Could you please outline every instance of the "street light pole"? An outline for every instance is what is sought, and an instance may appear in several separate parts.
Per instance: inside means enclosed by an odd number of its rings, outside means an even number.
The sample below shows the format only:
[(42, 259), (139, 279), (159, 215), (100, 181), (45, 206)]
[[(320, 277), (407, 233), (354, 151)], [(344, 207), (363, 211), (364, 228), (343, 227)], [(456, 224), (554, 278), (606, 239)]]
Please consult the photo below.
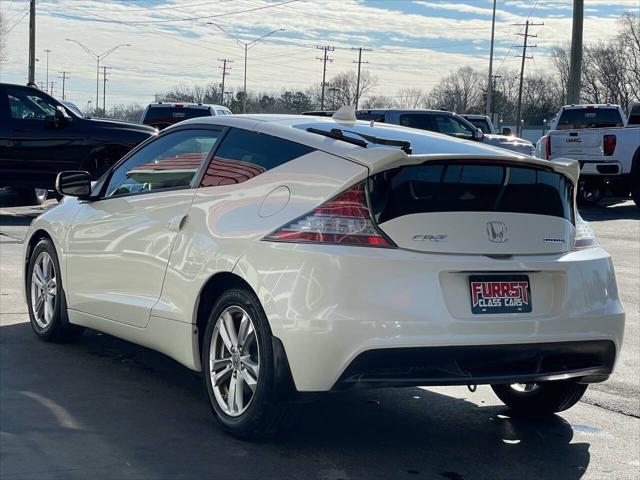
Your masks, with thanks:
[(224, 29), (219, 25), (213, 22), (208, 22), (208, 24), (216, 26), (220, 30), (238, 43), (242, 47), (244, 48), (244, 68), (243, 91), (243, 113), (246, 113), (247, 93), (247, 65), (248, 49), (254, 46), (259, 42), (269, 36), (277, 32), (286, 30), (283, 28), (276, 29), (254, 40), (249, 42), (245, 42), (241, 40), (236, 36), (232, 34)]
[(120, 44), (115, 46), (101, 54), (97, 54), (80, 42), (76, 40), (67, 38), (66, 41), (72, 42), (77, 44), (88, 54), (95, 60), (97, 64), (96, 77), (96, 100), (95, 107), (97, 112), (99, 105), (99, 89), (100, 67), (100, 62), (105, 58), (116, 50), (121, 47), (126, 47), (133, 46), (130, 44)]
[[(48, 91), (49, 87), (49, 54), (52, 53), (52, 50), (48, 49), (43, 50), (46, 54), (46, 88)], [(51, 94), (53, 93), (47, 92)]]

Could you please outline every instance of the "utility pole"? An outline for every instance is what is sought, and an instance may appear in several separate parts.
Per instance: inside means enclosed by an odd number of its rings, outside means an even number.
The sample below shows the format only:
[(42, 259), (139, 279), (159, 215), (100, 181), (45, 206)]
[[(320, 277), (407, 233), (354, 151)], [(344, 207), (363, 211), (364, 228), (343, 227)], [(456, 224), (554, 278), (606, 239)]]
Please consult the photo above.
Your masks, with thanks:
[(68, 76), (70, 72), (66, 71), (61, 71), (57, 73), (61, 74), (57, 77), (62, 79), (62, 101), (66, 100), (65, 93), (65, 89), (66, 79), (69, 78)]
[(493, 75), (492, 74), (490, 83), (491, 85), (492, 96), (491, 105), (491, 109), (488, 114), (490, 117), (492, 123), (493, 123), (493, 119), (495, 112), (495, 102), (493, 98), (496, 91), (496, 83), (497, 79), (502, 77), (499, 75)]
[(358, 50), (358, 60), (352, 62), (358, 64), (357, 78), (356, 89), (355, 104), (355, 108), (357, 111), (360, 95), (360, 88), (361, 66), (362, 63), (368, 63), (368, 61), (362, 61), (362, 51), (372, 51), (372, 49), (370, 48), (356, 47), (352, 47), (352, 50)]
[(317, 57), (315, 58), (323, 62), (323, 71), (321, 87), (321, 110), (324, 110), (324, 104), (326, 81), (326, 71), (327, 61), (332, 62), (334, 60), (328, 57), (328, 51), (334, 51), (336, 47), (327, 46), (321, 47), (323, 46), (317, 46), (317, 49), (323, 50), (323, 58)]
[(522, 130), (521, 114), (522, 108), (522, 102), (523, 84), (525, 63), (526, 59), (531, 59), (534, 57), (527, 57), (526, 54), (527, 48), (536, 48), (538, 45), (528, 45), (528, 37), (536, 38), (538, 36), (528, 33), (530, 26), (541, 26), (545, 24), (543, 23), (536, 24), (527, 20), (524, 25), (525, 29), (524, 34), (520, 33), (519, 35), (524, 36), (524, 42), (521, 47), (523, 48), (519, 83), (519, 88), (517, 108), (516, 119), (517, 124), (516, 127), (518, 136), (521, 136)]
[[(46, 78), (45, 83), (48, 87), (49, 83), (49, 54), (52, 53), (52, 50), (48, 49), (43, 50), (46, 54)], [(50, 91), (49, 94), (52, 94)]]
[(36, 59), (35, 54), (36, 32), (36, 0), (30, 0), (30, 7), (29, 30), (29, 51), (28, 74), (28, 84), (35, 84), (35, 67)]
[(581, 75), (582, 54), (583, 32), (583, 22), (584, 0), (573, 0), (573, 13), (572, 36), (569, 73), (567, 89), (567, 104), (578, 104), (580, 101)]
[(49, 93), (52, 97), (53, 95), (53, 91), (54, 83), (56, 82), (52, 81), (50, 83), (50, 88)]
[(218, 59), (218, 61), (223, 62), (223, 65), (218, 67), (223, 70), (222, 71), (222, 80), (221, 85), (220, 104), (224, 105), (225, 83), (225, 77), (231, 74), (226, 70), (230, 70), (230, 66), (228, 69), (227, 64), (234, 62), (232, 60), (224, 59)]
[(493, 64), (494, 44), (495, 28), (496, 6), (497, 0), (493, 0), (493, 7), (492, 20), (491, 35), (490, 52), (489, 69), (487, 89), (486, 100), (486, 115), (490, 116), (492, 115), (493, 87)]
[(103, 115), (107, 114), (106, 113), (106, 92), (107, 74), (107, 70), (112, 68), (110, 67), (104, 66), (102, 67), (103, 71)]

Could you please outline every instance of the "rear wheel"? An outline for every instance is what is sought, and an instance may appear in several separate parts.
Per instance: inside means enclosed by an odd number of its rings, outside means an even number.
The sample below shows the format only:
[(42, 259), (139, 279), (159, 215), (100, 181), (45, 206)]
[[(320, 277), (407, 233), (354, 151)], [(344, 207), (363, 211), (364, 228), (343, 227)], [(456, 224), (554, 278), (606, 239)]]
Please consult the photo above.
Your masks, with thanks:
[(278, 390), (271, 331), (265, 315), (256, 296), (252, 292), (242, 289), (234, 289), (223, 293), (212, 310), (205, 332), (201, 356), (205, 384), (211, 406), (219, 423), (230, 433), (241, 438), (257, 438), (274, 433), (286, 419), (288, 412)]
[(578, 186), (578, 197), (577, 199), (579, 203), (587, 205), (595, 205), (605, 196), (607, 189), (606, 183), (601, 178), (580, 178)]
[(29, 261), (26, 280), (26, 284), (29, 315), (32, 328), (39, 338), (46, 341), (65, 341), (73, 339), (80, 335), (83, 331), (82, 327), (70, 325), (67, 318), (66, 305), (62, 288), (60, 270), (57, 256), (52, 242), (48, 239), (41, 239), (34, 249)]
[(492, 385), (492, 389), (502, 402), (517, 413), (540, 415), (551, 414), (569, 409), (580, 400), (587, 388), (587, 384), (581, 384), (568, 380), (550, 382), (501, 385)]

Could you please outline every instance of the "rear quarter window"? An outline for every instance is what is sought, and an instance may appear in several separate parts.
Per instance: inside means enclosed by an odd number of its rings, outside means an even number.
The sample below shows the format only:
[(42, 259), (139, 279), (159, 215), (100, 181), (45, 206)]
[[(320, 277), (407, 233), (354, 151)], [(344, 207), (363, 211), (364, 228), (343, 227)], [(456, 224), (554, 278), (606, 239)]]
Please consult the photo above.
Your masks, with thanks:
[(202, 187), (233, 184), (241, 183), (292, 160), (312, 152), (313, 148), (270, 135), (240, 129), (232, 128), (224, 139), (206, 171), (201, 183)]

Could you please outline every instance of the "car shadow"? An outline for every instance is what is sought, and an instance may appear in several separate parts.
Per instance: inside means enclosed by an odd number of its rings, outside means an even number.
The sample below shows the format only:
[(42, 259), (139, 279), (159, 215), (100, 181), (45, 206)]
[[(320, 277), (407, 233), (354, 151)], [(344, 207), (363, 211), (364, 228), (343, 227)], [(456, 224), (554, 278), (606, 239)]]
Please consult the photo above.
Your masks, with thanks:
[(288, 429), (274, 438), (257, 442), (240, 441), (224, 434), (210, 413), (200, 376), (159, 353), (89, 330), (78, 342), (67, 344), (47, 344), (36, 339), (27, 323), (0, 326), (0, 468), (4, 479), (29, 478), (99, 479), (104, 478), (253, 478), (268, 479), (435, 478), (455, 480), (478, 478), (547, 478), (552, 471), (555, 478), (581, 479), (590, 461), (589, 443), (572, 443), (573, 427), (558, 415), (547, 419), (512, 418), (507, 408), (482, 405), (419, 388), (353, 391), (319, 396), (314, 403), (301, 404)]
[(632, 200), (625, 198), (606, 198), (596, 205), (578, 205), (579, 214), (587, 221), (619, 220), (632, 219), (640, 219), (640, 209)]

